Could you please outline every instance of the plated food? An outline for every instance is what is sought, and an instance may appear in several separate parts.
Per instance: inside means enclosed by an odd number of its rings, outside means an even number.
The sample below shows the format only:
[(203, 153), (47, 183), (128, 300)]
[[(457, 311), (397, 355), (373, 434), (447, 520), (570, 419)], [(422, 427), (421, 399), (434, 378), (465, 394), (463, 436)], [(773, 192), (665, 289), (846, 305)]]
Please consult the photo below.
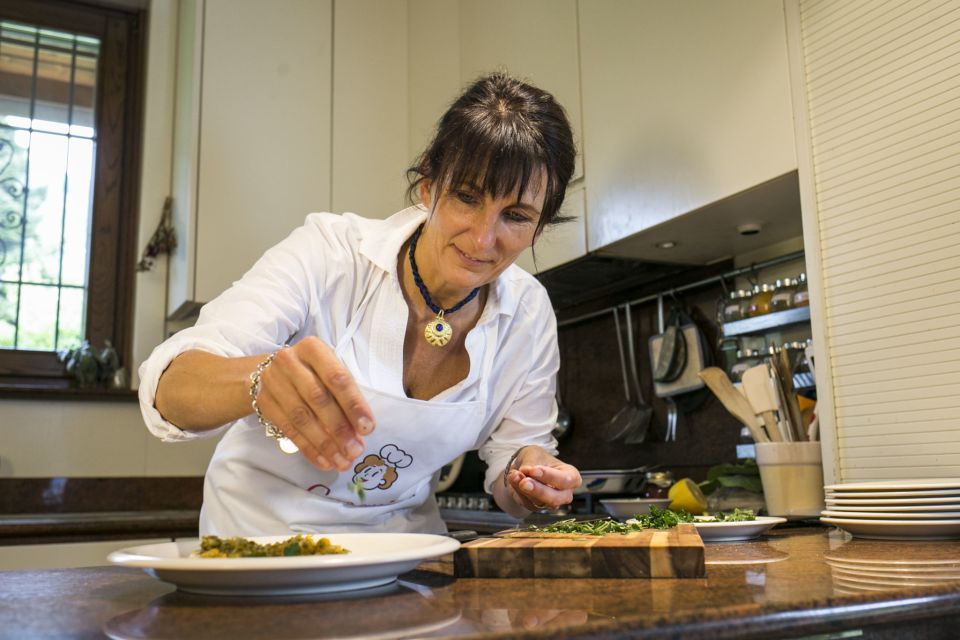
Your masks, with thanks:
[(201, 541), (200, 549), (192, 554), (197, 557), (208, 558), (290, 557), (297, 556), (343, 554), (350, 552), (344, 547), (332, 544), (329, 539), (325, 537), (315, 540), (310, 536), (299, 534), (292, 537), (262, 544), (248, 538), (239, 537), (223, 538), (216, 536), (204, 536)]
[[(414, 569), (420, 562), (456, 551), (461, 546), (458, 541), (445, 536), (407, 533), (338, 533), (328, 535), (330, 544), (345, 549), (350, 552), (315, 555), (242, 557), (199, 557), (195, 554), (202, 544), (197, 538), (131, 547), (113, 552), (107, 558), (114, 564), (139, 568), (156, 578), (176, 585), (179, 590), (196, 593), (220, 595), (272, 595), (310, 594), (369, 588), (392, 583), (401, 574)], [(249, 537), (254, 544), (267, 545), (289, 542), (290, 536)]]

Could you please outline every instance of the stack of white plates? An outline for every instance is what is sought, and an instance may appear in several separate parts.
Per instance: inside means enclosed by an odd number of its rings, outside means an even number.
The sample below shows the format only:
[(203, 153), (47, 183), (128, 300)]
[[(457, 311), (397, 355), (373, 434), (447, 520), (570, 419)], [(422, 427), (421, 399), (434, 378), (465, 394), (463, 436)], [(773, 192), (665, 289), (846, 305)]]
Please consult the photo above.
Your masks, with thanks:
[(909, 480), (839, 484), (825, 486), (825, 508), (820, 521), (839, 527), (859, 538), (890, 539), (936, 540), (960, 538), (960, 478)]

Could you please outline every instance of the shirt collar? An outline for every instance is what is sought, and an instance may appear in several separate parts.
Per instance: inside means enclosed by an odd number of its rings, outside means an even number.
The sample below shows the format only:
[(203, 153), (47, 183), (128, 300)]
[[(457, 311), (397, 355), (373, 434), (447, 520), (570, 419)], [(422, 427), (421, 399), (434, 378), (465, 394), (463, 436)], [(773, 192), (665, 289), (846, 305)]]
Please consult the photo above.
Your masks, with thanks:
[[(368, 221), (377, 224), (361, 225), (361, 239), (359, 251), (378, 267), (390, 274), (396, 274), (398, 254), (402, 246), (413, 234), (418, 226), (426, 220), (428, 213), (424, 206), (419, 204), (402, 210), (382, 221)], [(514, 293), (508, 283), (512, 278), (512, 271), (520, 268), (512, 265), (494, 281), (490, 284), (487, 302), (478, 324), (484, 323), (487, 318), (492, 318), (495, 314), (514, 315), (516, 302)]]

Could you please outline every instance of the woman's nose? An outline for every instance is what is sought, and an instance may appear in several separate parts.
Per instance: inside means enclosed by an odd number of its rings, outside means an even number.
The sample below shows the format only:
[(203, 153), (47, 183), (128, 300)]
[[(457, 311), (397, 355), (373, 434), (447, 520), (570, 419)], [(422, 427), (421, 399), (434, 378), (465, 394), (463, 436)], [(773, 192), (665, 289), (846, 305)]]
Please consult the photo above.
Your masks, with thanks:
[[(491, 209), (488, 209), (477, 219), (472, 233), (476, 249), (479, 251), (488, 251), (495, 247), (496, 239), (497, 213)], [(474, 256), (479, 258), (484, 256)]]

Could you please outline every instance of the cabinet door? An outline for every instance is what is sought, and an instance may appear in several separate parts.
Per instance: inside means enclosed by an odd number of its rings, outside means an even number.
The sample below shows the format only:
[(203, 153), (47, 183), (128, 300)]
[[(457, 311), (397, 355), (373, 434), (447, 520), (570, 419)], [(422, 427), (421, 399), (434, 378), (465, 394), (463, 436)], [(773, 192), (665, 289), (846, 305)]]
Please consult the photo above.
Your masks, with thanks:
[[(460, 0), (460, 53), (461, 79), (465, 84), (481, 75), (503, 68), (512, 75), (524, 79), (553, 94), (567, 112), (579, 147), (581, 143), (580, 83), (577, 32), (577, 4), (575, 0)], [(582, 157), (578, 155), (574, 179), (582, 175)]]
[(592, 250), (796, 169), (796, 163), (783, 8), (781, 3), (768, 0), (658, 2), (630, 0), (579, 3), (581, 71), (588, 219), (588, 250)]
[(204, 19), (201, 90), (199, 164), (196, 210), (196, 276), (194, 300), (207, 302), (239, 279), (264, 251), (288, 235), (311, 212), (330, 208), (331, 35), (332, 27), (330, 0), (284, 0), (283, 9), (262, 0), (207, 0)]
[(408, 35), (406, 3), (380, 0), (352, 0), (334, 4), (333, 104), (332, 159), (332, 211), (337, 212), (350, 211), (369, 218), (385, 218), (404, 207), (406, 190), (405, 170), (413, 160), (408, 153), (407, 44)]

